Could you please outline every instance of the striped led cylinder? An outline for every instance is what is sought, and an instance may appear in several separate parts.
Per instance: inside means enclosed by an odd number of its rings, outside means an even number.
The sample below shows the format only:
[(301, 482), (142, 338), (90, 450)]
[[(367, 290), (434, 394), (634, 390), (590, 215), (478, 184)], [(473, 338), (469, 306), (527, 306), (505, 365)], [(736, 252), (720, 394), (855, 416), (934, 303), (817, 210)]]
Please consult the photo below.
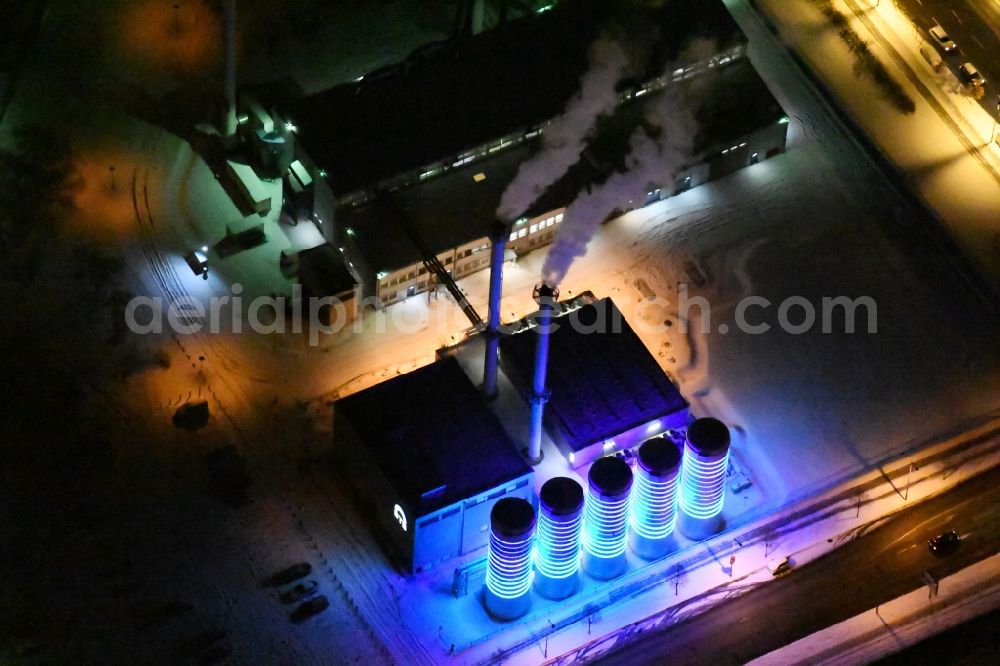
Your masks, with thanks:
[(583, 488), (576, 480), (566, 477), (556, 477), (547, 481), (542, 487), (539, 495), (540, 505), (535, 542), (535, 566), (534, 587), (539, 594), (550, 599), (562, 599), (570, 596), (576, 592), (579, 582), (580, 545), (584, 506)]
[(491, 529), (484, 596), (486, 609), (496, 619), (509, 620), (519, 617), (526, 612), (530, 604), (531, 568), (533, 537), (536, 521), (534, 507), (527, 501), (520, 498), (506, 498), (496, 501), (491, 512)]
[(677, 493), (679, 484), (682, 455), (681, 448), (673, 442), (663, 437), (657, 437), (645, 441), (638, 449), (634, 486), (631, 503), (631, 522), (629, 538), (629, 545), (633, 552), (645, 559), (652, 560), (664, 556), (672, 548), (671, 536), (675, 527), (677, 515)]
[(633, 479), (632, 471), (629, 465), (619, 457), (607, 457), (596, 460), (590, 468), (588, 479), (588, 495), (585, 508), (582, 561), (584, 570), (593, 577), (603, 581), (622, 575), (627, 567), (626, 552), (629, 515), (629, 502)]
[(730, 447), (730, 430), (719, 420), (708, 417), (695, 420), (688, 428), (682, 465), (679, 505), (681, 510), (680, 529), (686, 535), (695, 539), (702, 539), (718, 531), (722, 526), (721, 514), (725, 497), (725, 483)]

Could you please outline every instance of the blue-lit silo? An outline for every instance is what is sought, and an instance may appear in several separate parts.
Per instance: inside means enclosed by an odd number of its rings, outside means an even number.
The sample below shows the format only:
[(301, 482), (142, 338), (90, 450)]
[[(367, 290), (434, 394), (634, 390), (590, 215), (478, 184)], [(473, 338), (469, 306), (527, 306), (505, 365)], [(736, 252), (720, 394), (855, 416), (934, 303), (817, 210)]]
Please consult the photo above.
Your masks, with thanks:
[(644, 559), (651, 560), (661, 557), (669, 551), (672, 545), (671, 536), (675, 527), (677, 515), (677, 493), (679, 485), (682, 454), (681, 448), (674, 442), (661, 436), (647, 440), (638, 448), (634, 487), (632, 494), (629, 544), (632, 551)]
[(585, 508), (582, 561), (584, 570), (595, 579), (608, 580), (624, 573), (627, 566), (626, 551), (629, 516), (629, 502), (633, 479), (632, 470), (625, 461), (617, 457), (607, 457), (596, 460), (590, 468), (588, 479), (588, 495)]
[(535, 544), (535, 568), (534, 587), (539, 594), (550, 599), (563, 599), (575, 593), (579, 583), (580, 545), (584, 506), (583, 488), (576, 480), (566, 477), (555, 477), (547, 481), (542, 487), (539, 495), (540, 505)]
[(723, 526), (721, 514), (725, 497), (725, 484), (731, 440), (728, 427), (717, 419), (707, 417), (697, 419), (688, 427), (682, 465), (679, 505), (681, 510), (680, 529), (686, 536), (696, 539), (702, 539), (718, 531)]
[(527, 611), (530, 601), (532, 545), (536, 519), (534, 509), (529, 501), (519, 498), (502, 498), (494, 504), (490, 517), (491, 527), (485, 589), (485, 605), (489, 613), (497, 619), (510, 620), (521, 616)]

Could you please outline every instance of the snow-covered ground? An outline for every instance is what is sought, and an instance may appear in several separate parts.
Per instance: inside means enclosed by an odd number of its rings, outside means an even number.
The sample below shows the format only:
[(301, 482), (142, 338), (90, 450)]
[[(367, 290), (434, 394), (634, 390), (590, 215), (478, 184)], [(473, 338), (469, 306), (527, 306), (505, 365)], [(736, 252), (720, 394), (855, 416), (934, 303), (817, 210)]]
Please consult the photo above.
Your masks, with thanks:
[[(802, 56), (862, 129), (872, 137), (878, 148), (904, 175), (910, 187), (933, 209), (966, 254), (973, 258), (996, 290), (1000, 282), (1000, 148), (989, 140), (995, 123), (988, 113), (973, 100), (950, 71), (935, 72), (918, 50), (927, 43), (891, 2), (875, 4), (866, 0), (839, 0), (832, 4), (850, 18), (850, 23), (916, 104), (916, 113), (905, 115), (894, 109), (871, 79), (857, 76), (853, 70), (854, 58), (833, 28), (811, 0), (755, 0), (773, 19), (781, 36)], [(732, 0), (726, 3), (738, 12), (747, 0)]]
[[(405, 618), (409, 582), (391, 570), (333, 474), (321, 461), (330, 444), (330, 400), (433, 361), (435, 349), (459, 341), (468, 323), (449, 297), (409, 299), (311, 347), (303, 336), (242, 333), (146, 336), (133, 340), (149, 361), (93, 402), (121, 417), (110, 434), (116, 457), (51, 486), (6, 488), (26, 505), (12, 533), (47, 545), (22, 573), (19, 600), (33, 611), (31, 633), (50, 658), (74, 654), (115, 663), (166, 660), (183, 641), (211, 626), (224, 628), (238, 663), (425, 663), (432, 660)], [(922, 212), (889, 186), (760, 26), (748, 25), (751, 58), (791, 117), (788, 153), (605, 224), (561, 286), (565, 297), (587, 290), (614, 299), (648, 347), (699, 412), (723, 417), (738, 432), (735, 455), (754, 483), (752, 502), (730, 495), (730, 522), (745, 524), (995, 410), (1000, 378), (997, 322), (919, 229)], [(271, 293), (278, 247), (268, 246), (230, 270), (215, 271), (207, 283), (192, 275), (180, 258), (184, 249), (240, 221), (206, 167), (183, 143), (153, 125), (130, 118), (105, 90), (127, 87), (112, 74), (73, 110), (65, 107), (66, 63), (39, 57), (18, 89), (3, 128), (45, 108), (54, 125), (79, 134), (78, 157), (84, 184), (71, 227), (120, 250), (129, 263), (123, 287), (135, 294), (204, 297), (229, 291), (225, 279), (246, 281), (248, 293)], [(799, 295), (819, 309), (822, 297), (869, 296), (878, 304), (878, 332), (788, 334), (776, 330), (777, 303)], [(297, 560), (307, 560), (332, 607), (317, 619), (296, 627), (261, 578)], [(210, 448), (235, 444), (255, 479), (251, 505), (233, 510), (214, 499), (202, 460)], [(534, 309), (530, 291), (540, 273), (544, 250), (510, 265), (505, 277), (504, 319), (515, 319)], [(678, 284), (689, 282), (685, 262), (694, 262), (708, 280), (689, 292), (712, 303), (711, 332), (683, 335), (677, 313)], [(54, 8), (43, 34), (65, 56), (79, 41), (60, 43), (55, 37), (96, 22), (67, 5)], [(196, 435), (174, 429), (169, 420), (178, 405), (199, 395), (208, 399), (213, 419)], [(739, 299), (760, 295), (776, 305), (751, 315), (776, 327), (762, 336), (737, 332), (733, 316)], [(460, 282), (476, 309), (484, 313), (488, 276), (484, 271)], [(141, 621), (169, 598), (193, 606), (175, 618)], [(667, 304), (649, 306), (636, 283), (640, 279)], [(149, 196), (131, 198), (132, 175)], [(133, 67), (123, 79), (142, 82), (143, 71)], [(110, 164), (117, 165), (115, 188), (108, 183)], [(86, 506), (84, 519), (63, 507)], [(151, 363), (157, 349), (169, 363)], [(202, 57), (194, 41), (190, 58)]]

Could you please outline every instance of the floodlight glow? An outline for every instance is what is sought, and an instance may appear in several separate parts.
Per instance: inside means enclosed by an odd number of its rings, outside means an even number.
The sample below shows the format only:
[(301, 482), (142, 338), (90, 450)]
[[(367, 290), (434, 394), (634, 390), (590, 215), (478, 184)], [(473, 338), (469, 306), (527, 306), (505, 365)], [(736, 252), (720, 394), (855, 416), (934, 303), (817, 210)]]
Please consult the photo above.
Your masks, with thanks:
[(583, 511), (567, 522), (556, 522), (543, 510), (538, 520), (535, 548), (535, 565), (539, 573), (550, 578), (560, 579), (575, 575), (579, 568), (579, 554)]
[(728, 447), (722, 458), (706, 460), (688, 445), (682, 463), (682, 480), (678, 503), (685, 514), (698, 519), (707, 519), (718, 515), (722, 511), (724, 500), (724, 487), (729, 455)]
[(635, 477), (634, 497), (631, 512), (631, 529), (639, 535), (648, 539), (664, 539), (673, 532), (676, 524), (676, 506), (679, 475), (675, 474), (666, 480), (659, 480), (642, 470), (638, 470)]
[(529, 591), (530, 587), (532, 544), (532, 535), (513, 541), (504, 540), (491, 531), (486, 576), (486, 586), (489, 591), (498, 597), (505, 599), (513, 599), (521, 597)]

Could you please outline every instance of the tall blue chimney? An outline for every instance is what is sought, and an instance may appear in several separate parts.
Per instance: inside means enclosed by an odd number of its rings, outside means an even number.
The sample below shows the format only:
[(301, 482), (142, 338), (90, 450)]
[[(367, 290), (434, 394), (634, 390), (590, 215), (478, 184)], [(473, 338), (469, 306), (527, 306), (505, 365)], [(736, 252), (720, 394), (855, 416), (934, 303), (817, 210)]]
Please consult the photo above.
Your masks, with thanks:
[(528, 462), (533, 465), (539, 463), (542, 458), (541, 443), (543, 410), (549, 396), (546, 386), (546, 375), (552, 319), (557, 305), (558, 289), (542, 282), (534, 288), (533, 297), (539, 307), (536, 317), (536, 331), (538, 335), (536, 346), (532, 391), (529, 397), (531, 408), (531, 415), (528, 451)]

